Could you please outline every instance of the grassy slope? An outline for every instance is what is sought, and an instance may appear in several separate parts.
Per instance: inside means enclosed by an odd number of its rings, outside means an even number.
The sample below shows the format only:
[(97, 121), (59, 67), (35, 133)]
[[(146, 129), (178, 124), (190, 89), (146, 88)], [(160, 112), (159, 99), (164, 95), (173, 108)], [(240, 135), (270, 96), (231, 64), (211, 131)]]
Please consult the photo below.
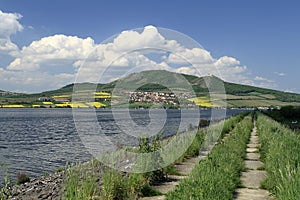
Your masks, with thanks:
[(265, 168), (268, 173), (268, 177), (263, 184), (263, 187), (269, 190), (275, 194), (277, 199), (288, 200), (296, 200), (300, 199), (300, 153), (299, 155), (300, 147), (300, 137), (291, 130), (276, 122), (270, 118), (264, 115), (260, 114), (258, 116), (257, 123), (259, 138), (262, 145), (260, 149), (261, 158), (265, 164)]

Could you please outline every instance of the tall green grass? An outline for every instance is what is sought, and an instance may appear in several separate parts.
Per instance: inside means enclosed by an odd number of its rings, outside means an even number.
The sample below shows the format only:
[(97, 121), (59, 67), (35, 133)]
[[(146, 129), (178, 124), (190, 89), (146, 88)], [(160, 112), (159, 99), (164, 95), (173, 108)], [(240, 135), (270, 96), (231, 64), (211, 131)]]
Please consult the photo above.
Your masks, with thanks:
[(107, 169), (103, 176), (102, 186), (101, 195), (101, 200), (106, 200), (125, 199), (129, 199), (130, 197), (130, 190), (127, 190), (132, 187), (127, 185), (128, 181), (125, 177), (124, 177), (118, 172), (112, 169)]
[[(9, 197), (11, 193), (10, 188), (11, 184), (8, 170), (7, 168), (5, 171), (4, 179), (4, 183), (3, 187), (0, 187), (0, 200), (4, 200), (9, 198), (7, 197)], [(3, 164), (0, 163), (0, 168)]]
[[(121, 198), (118, 197), (114, 198), (109, 198), (106, 196), (102, 199), (135, 199), (141, 196), (151, 196), (156, 195), (161, 193), (152, 189), (150, 185), (154, 183), (162, 181), (165, 179), (168, 168), (164, 169), (158, 167), (163, 163), (162, 157), (158, 154), (153, 153), (153, 160), (158, 161), (155, 163), (151, 163), (148, 159), (144, 160), (142, 156), (139, 161), (138, 166), (133, 166), (140, 168), (148, 172), (142, 173), (134, 173), (122, 174), (114, 170), (110, 169), (105, 173), (104, 178), (106, 174), (113, 174), (120, 178), (114, 178), (115, 183), (111, 184), (103, 179), (102, 191), (105, 191), (105, 188), (110, 188), (113, 184), (115, 189), (120, 188), (122, 189), (117, 193), (125, 195)], [(137, 148), (137, 152), (141, 154), (155, 152), (160, 149), (162, 145), (161, 142), (161, 137), (157, 135), (150, 140), (149, 138), (140, 138), (139, 144)], [(157, 170), (151, 171), (146, 169), (152, 169), (158, 168)], [(107, 193), (110, 194), (115, 192), (111, 191)], [(121, 188), (118, 184), (122, 186)], [(103, 194), (100, 195), (103, 196)]]
[(100, 178), (101, 174), (98, 174), (95, 170), (99, 168), (100, 163), (95, 160), (93, 160), (89, 163), (84, 165), (80, 165), (72, 166), (66, 169), (66, 178), (64, 186), (64, 191), (62, 199), (65, 200), (73, 200), (94, 199), (98, 199), (100, 191), (99, 187), (96, 183), (96, 178)]
[(187, 179), (183, 180), (175, 190), (167, 194), (167, 199), (171, 200), (178, 199), (178, 200), (185, 199), (209, 199), (214, 200), (216, 199), (223, 200), (233, 199), (233, 194), (235, 190), (240, 184), (240, 174), (244, 167), (244, 162), (246, 145), (249, 139), (253, 124), (250, 116), (246, 118), (236, 125), (236, 127), (231, 131), (229, 136), (225, 141), (218, 144), (212, 151), (207, 158), (199, 163), (192, 172)]
[(261, 155), (261, 158), (265, 164), (265, 168), (268, 174), (267, 178), (264, 182), (262, 186), (275, 194), (277, 199), (290, 200), (300, 200), (300, 136), (295, 134), (294, 132), (279, 123), (268, 117), (262, 114), (258, 114), (257, 124), (259, 137), (261, 145), (260, 151)]
[(221, 137), (219, 138), (223, 138), (225, 134), (229, 133), (232, 129), (248, 115), (249, 115), (249, 112), (246, 112), (242, 113), (238, 115), (231, 117), (225, 120), (223, 127), (222, 126)]

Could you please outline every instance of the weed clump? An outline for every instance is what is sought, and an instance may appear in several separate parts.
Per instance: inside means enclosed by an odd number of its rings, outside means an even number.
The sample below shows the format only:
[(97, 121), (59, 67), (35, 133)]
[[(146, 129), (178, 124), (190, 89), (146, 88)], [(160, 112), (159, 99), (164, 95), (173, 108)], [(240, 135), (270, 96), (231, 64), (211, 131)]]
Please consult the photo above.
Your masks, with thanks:
[[(9, 176), (9, 173), (7, 169), (6, 169), (5, 173), (4, 182), (4, 186), (0, 188), (0, 199), (3, 200), (1, 199), (6, 199), (10, 196), (11, 192), (11, 184)], [(1, 162), (0, 165), (1, 167)]]
[(17, 185), (20, 185), (30, 181), (30, 179), (28, 175), (24, 172), (18, 172), (17, 175)]

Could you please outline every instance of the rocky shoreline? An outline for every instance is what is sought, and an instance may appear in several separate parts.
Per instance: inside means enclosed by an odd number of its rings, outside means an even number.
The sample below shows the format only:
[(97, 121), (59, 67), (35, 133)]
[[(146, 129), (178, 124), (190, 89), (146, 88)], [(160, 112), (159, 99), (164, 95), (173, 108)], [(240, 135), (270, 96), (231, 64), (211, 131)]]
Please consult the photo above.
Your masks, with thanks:
[(67, 178), (70, 174), (70, 170), (76, 173), (79, 179), (83, 178), (86, 173), (90, 172), (95, 175), (95, 184), (101, 184), (102, 179), (102, 175), (104, 167), (99, 161), (94, 159), (90, 161), (85, 163), (83, 163), (67, 167), (63, 171), (52, 173), (51, 174), (32, 179), (30, 181), (20, 185), (15, 185), (8, 188), (5, 200), (7, 199), (10, 200), (61, 200), (65, 191), (65, 185), (67, 182)]
[(10, 192), (8, 199), (11, 200), (33, 200), (37, 199), (48, 200), (60, 200), (62, 199), (63, 189), (63, 185), (65, 178), (65, 172), (55, 172), (57, 173), (49, 174), (49, 175), (33, 179), (29, 182), (25, 183), (21, 185), (16, 185), (11, 188), (10, 187), (9, 194)]

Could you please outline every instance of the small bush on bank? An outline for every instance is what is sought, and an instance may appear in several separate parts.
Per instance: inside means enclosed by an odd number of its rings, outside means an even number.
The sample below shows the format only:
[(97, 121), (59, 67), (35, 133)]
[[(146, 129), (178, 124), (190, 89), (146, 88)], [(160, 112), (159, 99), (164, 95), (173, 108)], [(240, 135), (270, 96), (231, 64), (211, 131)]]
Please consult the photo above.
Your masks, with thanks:
[(24, 172), (21, 172), (17, 173), (17, 185), (23, 184), (30, 181), (30, 179), (28, 175)]

